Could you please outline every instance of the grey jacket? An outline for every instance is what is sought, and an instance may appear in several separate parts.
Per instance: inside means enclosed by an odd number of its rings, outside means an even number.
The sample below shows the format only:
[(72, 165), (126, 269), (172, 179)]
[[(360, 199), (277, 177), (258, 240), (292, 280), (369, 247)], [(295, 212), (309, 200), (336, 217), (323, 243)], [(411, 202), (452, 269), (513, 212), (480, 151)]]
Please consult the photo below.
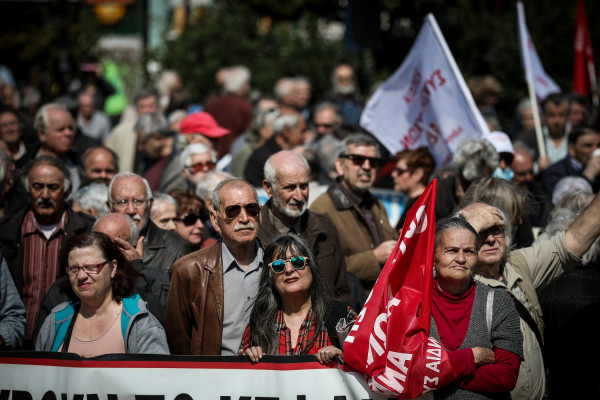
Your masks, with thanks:
[(14, 349), (21, 346), (25, 332), (26, 322), (25, 316), (26, 310), (24, 305), (21, 300), (11, 276), (5, 259), (2, 256), (0, 268), (0, 337), (2, 344), (0, 347), (6, 349)]
[[(121, 315), (121, 324), (125, 346), (125, 353), (130, 354), (170, 354), (168, 347), (165, 331), (158, 321), (146, 308), (146, 303), (136, 294), (135, 296), (123, 298), (123, 311)], [(44, 322), (38, 335), (35, 348), (36, 351), (58, 351), (64, 340), (75, 309), (73, 302), (64, 302), (55, 307)]]

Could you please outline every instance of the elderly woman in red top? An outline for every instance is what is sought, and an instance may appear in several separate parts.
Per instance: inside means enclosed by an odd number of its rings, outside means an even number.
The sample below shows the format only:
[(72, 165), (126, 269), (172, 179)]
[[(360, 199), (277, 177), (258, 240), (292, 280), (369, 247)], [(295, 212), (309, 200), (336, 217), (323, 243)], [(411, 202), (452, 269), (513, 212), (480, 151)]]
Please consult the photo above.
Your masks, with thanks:
[(447, 351), (457, 379), (454, 383), (434, 392), (435, 399), (510, 399), (510, 392), (516, 384), (522, 355), (522, 337), (519, 325), (519, 316), (509, 295), (503, 290), (497, 290), (475, 282), (472, 278), (477, 261), (478, 249), (477, 233), (471, 225), (459, 218), (449, 218), (439, 221), (436, 228), (434, 266), (436, 275), (433, 286), (432, 307), (432, 317), (430, 335), (440, 341)]
[(341, 344), (337, 336), (335, 327), (340, 318), (356, 319), (356, 314), (343, 303), (328, 299), (324, 281), (320, 267), (315, 262), (309, 246), (302, 238), (293, 234), (277, 235), (265, 248), (263, 260), (270, 268), (263, 268), (257, 296), (240, 346), (239, 355), (249, 355), (251, 362), (258, 362), (263, 354), (288, 355), (316, 354), (318, 361), (325, 364), (335, 357), (342, 355)]

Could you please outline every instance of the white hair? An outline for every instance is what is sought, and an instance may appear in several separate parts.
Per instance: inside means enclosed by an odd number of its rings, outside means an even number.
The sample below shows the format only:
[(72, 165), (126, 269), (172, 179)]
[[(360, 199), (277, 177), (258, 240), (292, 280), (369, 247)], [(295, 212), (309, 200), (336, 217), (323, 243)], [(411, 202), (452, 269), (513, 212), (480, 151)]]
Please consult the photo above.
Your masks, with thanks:
[(45, 132), (48, 125), (48, 111), (52, 109), (59, 109), (64, 111), (70, 114), (66, 107), (59, 103), (48, 103), (40, 108), (37, 112), (34, 118), (34, 129), (39, 132)]
[(153, 197), (154, 201), (150, 211), (150, 218), (153, 219), (155, 215), (161, 204), (171, 204), (175, 206), (176, 213), (177, 213), (178, 205), (176, 200), (171, 196), (167, 194), (163, 193), (154, 193)]
[(190, 165), (192, 156), (198, 154), (202, 154), (210, 152), (212, 162), (217, 162), (217, 154), (213, 149), (206, 145), (202, 143), (192, 143), (185, 147), (185, 148), (182, 152), (179, 157), (180, 165), (182, 169)]
[(96, 211), (100, 217), (108, 212), (105, 201), (108, 191), (107, 185), (96, 183), (91, 184), (80, 188), (72, 195), (72, 200), (77, 200), (82, 209), (92, 209)]
[(213, 191), (220, 182), (226, 179), (234, 177), (232, 175), (226, 172), (220, 171), (211, 171), (204, 175), (197, 184), (195, 190), (196, 196), (204, 201), (211, 198)]
[(241, 65), (239, 66), (234, 66), (227, 69), (224, 76), (224, 87), (225, 91), (231, 93), (235, 93), (239, 91), (245, 84), (250, 82), (251, 76), (250, 70), (246, 67)]
[(276, 136), (282, 133), (285, 127), (292, 129), (296, 128), (300, 122), (300, 116), (296, 114), (283, 114), (276, 118), (273, 123), (273, 134)]
[(109, 184), (108, 189), (107, 199), (109, 203), (112, 203), (112, 192), (113, 186), (116, 182), (116, 181), (121, 179), (134, 177), (140, 179), (143, 183), (145, 187), (147, 200), (153, 199), (152, 191), (148, 182), (145, 178), (137, 174), (130, 172), (120, 172), (113, 177)]

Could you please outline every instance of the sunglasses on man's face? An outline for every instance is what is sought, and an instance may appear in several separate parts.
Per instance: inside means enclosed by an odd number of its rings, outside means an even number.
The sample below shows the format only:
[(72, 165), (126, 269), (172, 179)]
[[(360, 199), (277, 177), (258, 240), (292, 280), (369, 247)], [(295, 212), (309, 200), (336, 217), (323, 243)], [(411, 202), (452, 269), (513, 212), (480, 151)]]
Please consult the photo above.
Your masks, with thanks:
[(277, 274), (282, 273), (285, 269), (287, 262), (290, 262), (292, 266), (295, 270), (303, 270), (306, 266), (307, 257), (297, 256), (295, 257), (275, 260), (268, 264), (272, 271)]
[(362, 167), (368, 159), (370, 168), (374, 168), (375, 169), (379, 168), (381, 163), (381, 159), (377, 157), (369, 157), (361, 155), (353, 154), (346, 154), (338, 156), (341, 158), (351, 160), (354, 165)]
[(249, 217), (256, 217), (259, 215), (261, 207), (258, 203), (249, 203), (244, 205), (232, 205), (225, 208), (225, 214), (227, 218), (232, 219), (237, 217), (240, 214), (242, 206), (244, 208)]
[(204, 171), (211, 171), (216, 167), (216, 163), (212, 161), (209, 161), (205, 163), (202, 162), (191, 165), (186, 167), (190, 172), (195, 174), (196, 173)]

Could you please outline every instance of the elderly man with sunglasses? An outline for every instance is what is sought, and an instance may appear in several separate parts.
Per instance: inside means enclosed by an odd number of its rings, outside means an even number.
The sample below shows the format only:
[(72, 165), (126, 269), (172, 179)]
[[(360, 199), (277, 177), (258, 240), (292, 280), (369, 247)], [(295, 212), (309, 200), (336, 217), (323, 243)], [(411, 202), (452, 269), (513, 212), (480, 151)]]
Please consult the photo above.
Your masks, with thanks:
[(317, 198), (311, 206), (311, 210), (325, 215), (330, 218), (338, 230), (348, 270), (359, 278), (365, 291), (371, 290), (391, 252), (397, 239), (397, 234), (391, 226), (384, 205), (368, 191), (373, 183), (381, 160), (377, 142), (368, 135), (357, 133), (348, 136), (343, 142), (334, 164), (339, 178), (331, 183), (327, 191)]
[(190, 252), (190, 248), (181, 237), (174, 232), (159, 228), (150, 218), (150, 213), (153, 203), (152, 191), (146, 179), (136, 174), (128, 172), (123, 172), (114, 176), (109, 185), (107, 206), (110, 211), (128, 215), (134, 220), (140, 231), (140, 236), (144, 236), (143, 245), (143, 263), (145, 267), (154, 267), (166, 271), (177, 260)]
[(236, 355), (250, 313), (253, 300), (257, 293), (260, 276), (263, 266), (263, 252), (257, 238), (261, 219), (257, 193), (253, 186), (243, 179), (231, 178), (219, 183), (213, 192), (213, 209), (210, 213), (211, 222), (217, 231), (221, 233), (221, 240), (210, 247), (196, 251), (179, 260), (171, 267), (170, 274), (171, 286), (168, 298), (165, 326), (171, 354), (208, 355)]

